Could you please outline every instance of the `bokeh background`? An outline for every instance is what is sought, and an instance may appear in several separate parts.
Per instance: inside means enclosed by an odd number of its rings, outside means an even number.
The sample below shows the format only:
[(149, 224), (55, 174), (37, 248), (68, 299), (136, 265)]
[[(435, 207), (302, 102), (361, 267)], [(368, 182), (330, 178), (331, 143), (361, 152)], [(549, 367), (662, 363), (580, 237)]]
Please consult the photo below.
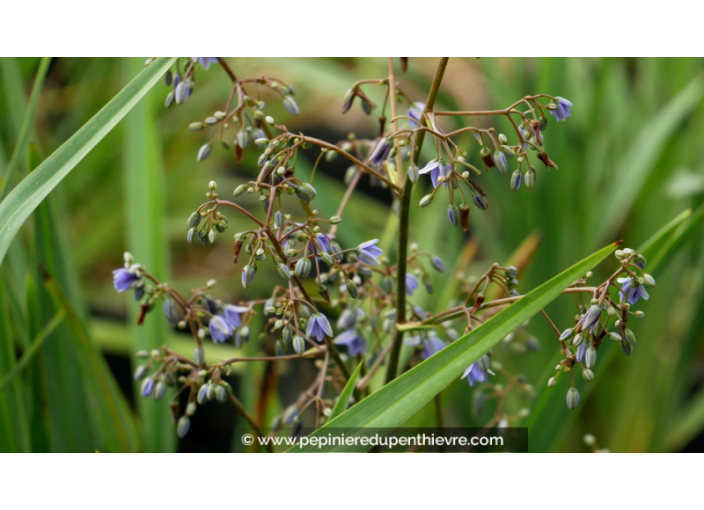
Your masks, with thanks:
[[(233, 265), (230, 235), (238, 230), (237, 219), (213, 247), (186, 243), (186, 219), (204, 200), (208, 181), (216, 180), (223, 195), (257, 174), (257, 150), (247, 149), (243, 163), (236, 166), (232, 152), (216, 147), (208, 161), (197, 163), (196, 154), (209, 135), (189, 131), (187, 125), (225, 107), (230, 81), (217, 64), (199, 73), (196, 91), (183, 106), (164, 108), (168, 87), (158, 84), (129, 114), (55, 189), (17, 236), (0, 269), (0, 451), (241, 451), (232, 434), (247, 428), (229, 405), (212, 403), (199, 407), (187, 437), (177, 441), (167, 399), (157, 402), (134, 397), (139, 387), (132, 380), (136, 350), (168, 345), (187, 354), (193, 350), (188, 337), (172, 330), (157, 312), (141, 328), (135, 325), (136, 307), (129, 296), (114, 293), (110, 272), (122, 264), (122, 252), (128, 250), (153, 273), (185, 293), (216, 277), (215, 297), (232, 302), (264, 296), (277, 274), (261, 272), (247, 291), (239, 283), (241, 267)], [(417, 293), (417, 304), (438, 312), (448, 305), (456, 288), (456, 275), (482, 275), (491, 263), (522, 260), (521, 289), (526, 292), (609, 242), (622, 238), (626, 247), (638, 248), (654, 233), (689, 208), (695, 218), (704, 197), (704, 61), (698, 59), (449, 59), (438, 109), (502, 109), (527, 94), (544, 93), (566, 97), (573, 102), (572, 117), (559, 125), (551, 116), (544, 144), (560, 170), (539, 169), (535, 187), (511, 192), (508, 176), (493, 172), (477, 178), (491, 204), (487, 211), (472, 210), (468, 234), (452, 228), (446, 218), (446, 198), (412, 213), (411, 241), (441, 257), (452, 271), (435, 277), (435, 294)], [(566, 409), (567, 377), (551, 390), (544, 385), (554, 369), (558, 344), (546, 323), (538, 316), (525, 329), (539, 340), (539, 350), (528, 352), (507, 343), (494, 354), (510, 372), (523, 374), (535, 386), (536, 400), (512, 396), (506, 404), (511, 415), (526, 407), (531, 451), (588, 451), (582, 435), (595, 434), (599, 446), (616, 451), (697, 451), (704, 443), (704, 353), (702, 349), (704, 310), (702, 231), (698, 225), (658, 272), (650, 301), (637, 303), (646, 315), (632, 327), (638, 338), (633, 354), (625, 359), (617, 345), (604, 344), (595, 368), (596, 381), (580, 385), (581, 401), (576, 411)], [(301, 114), (292, 118), (271, 93), (262, 92), (268, 114), (295, 130), (336, 143), (354, 132), (358, 138), (375, 138), (379, 122), (356, 107), (341, 115), (343, 95), (355, 80), (387, 76), (386, 59), (229, 59), (230, 64), (239, 77), (274, 76), (295, 87)], [(29, 152), (22, 159), (20, 179), (76, 131), (144, 67), (144, 59), (81, 59), (53, 58), (40, 96)], [(229, 379), (242, 402), (265, 427), (316, 377), (312, 361), (240, 364)], [(0, 59), (0, 177), (4, 172), (19, 134), (39, 59)], [(363, 181), (337, 234), (343, 248), (379, 236), (392, 252), (396, 233), (390, 194)], [(494, 412), (491, 401), (478, 416), (472, 410), (472, 392), (464, 380), (454, 383), (441, 394), (444, 425), (482, 426)], [(318, 197), (313, 204), (324, 215), (333, 215), (343, 194), (346, 164), (339, 159), (322, 165), (314, 179)], [(408, 71), (397, 75), (402, 88), (417, 101), (425, 99), (438, 59), (411, 58)], [(575, 313), (573, 300), (563, 296), (547, 309), (560, 326), (570, 324)], [(243, 350), (247, 356), (272, 350), (271, 338), (254, 338)], [(434, 425), (436, 417), (431, 404), (412, 419), (410, 425)], [(231, 357), (238, 349), (228, 345), (208, 347), (209, 359)], [(477, 118), (474, 123), (510, 133), (504, 119)], [(595, 279), (604, 279), (618, 267), (612, 257), (595, 270)], [(382, 104), (382, 87), (364, 89), (377, 104)], [(478, 165), (476, 146), (468, 137), (462, 141)], [(303, 158), (298, 171), (309, 175), (313, 161)], [(254, 209), (260, 206), (245, 195), (240, 201)], [(447, 129), (466, 121), (445, 118)], [(257, 405), (268, 391), (267, 406)], [(425, 193), (416, 188), (414, 202)]]

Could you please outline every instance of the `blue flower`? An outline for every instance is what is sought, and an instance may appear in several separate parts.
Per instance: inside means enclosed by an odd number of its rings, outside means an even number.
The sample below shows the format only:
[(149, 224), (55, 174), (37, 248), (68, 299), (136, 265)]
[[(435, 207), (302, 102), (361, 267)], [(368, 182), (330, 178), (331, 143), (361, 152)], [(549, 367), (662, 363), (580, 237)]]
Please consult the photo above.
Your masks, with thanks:
[(405, 284), (406, 290), (406, 294), (410, 296), (418, 287), (418, 281), (417, 279), (414, 275), (406, 273), (406, 277)]
[(634, 279), (630, 277), (625, 278), (620, 278), (616, 281), (623, 284), (622, 288), (619, 294), (622, 302), (627, 301), (631, 304), (635, 304), (641, 296), (645, 300), (649, 300), (649, 295), (644, 286), (634, 281)]
[(426, 106), (426, 104), (421, 102), (417, 102), (412, 106), (410, 107), (407, 113), (409, 117), (415, 120), (409, 122), (411, 129), (415, 129), (419, 125), (421, 118), (422, 113)]
[(121, 268), (113, 271), (113, 282), (115, 290), (119, 293), (122, 293), (130, 289), (133, 283), (135, 283), (139, 278), (136, 274), (125, 268)]
[(314, 313), (310, 318), (307, 325), (306, 336), (309, 338), (315, 338), (318, 342), (322, 342), (326, 334), (329, 336), (333, 335), (332, 329), (326, 316), (321, 313)]
[(338, 328), (343, 329), (349, 329), (353, 328), (357, 320), (364, 318), (365, 314), (361, 308), (352, 309), (348, 308), (345, 308), (338, 318), (337, 323)]
[(423, 360), (427, 359), (441, 350), (446, 346), (444, 342), (438, 337), (434, 331), (430, 331), (428, 339), (424, 340), (423, 345), (423, 349), (420, 355)]
[(574, 105), (568, 100), (558, 96), (559, 97), (554, 98), (557, 100), (557, 107), (555, 110), (551, 110), (550, 113), (554, 115), (557, 121), (563, 121), (567, 118), (571, 116), (569, 108)]
[(384, 161), (385, 161), (392, 147), (392, 141), (388, 138), (382, 138), (377, 145), (373, 151), (370, 157), (370, 162), (376, 165), (378, 165)]
[[(451, 168), (449, 164), (445, 164), (444, 162), (434, 159), (427, 164), (424, 168), (419, 171), (420, 174), (425, 174), (430, 173), (432, 182), (434, 188), (437, 188), (439, 184), (439, 180), (441, 176), (446, 178), (450, 173)], [(443, 182), (443, 187), (447, 187), (447, 182)]]
[(334, 343), (337, 345), (342, 345), (347, 346), (350, 357), (355, 357), (360, 354), (364, 353), (366, 346), (364, 337), (355, 329), (350, 329), (340, 334), (335, 338)]
[(357, 251), (358, 259), (363, 262), (370, 265), (378, 265), (381, 263), (377, 258), (383, 254), (383, 250), (375, 245), (379, 242), (379, 239), (375, 239), (363, 243), (358, 246)]
[(577, 326), (581, 326), (581, 331), (593, 331), (594, 327), (599, 320), (600, 319), (602, 310), (600, 306), (594, 303), (587, 311), (578, 322)]
[(218, 61), (217, 57), (198, 57), (198, 60), (202, 67), (207, 71), (212, 63), (217, 63)]
[(241, 319), (241, 315), (246, 313), (250, 311), (250, 308), (246, 307), (228, 304), (223, 311), (224, 317), (232, 329), (236, 329), (240, 327), (242, 323)]
[(315, 234), (315, 239), (321, 252), (330, 253), (330, 241), (329, 237), (324, 234), (319, 232)]
[(210, 335), (215, 343), (222, 343), (232, 336), (233, 331), (229, 323), (220, 315), (213, 315), (210, 320), (209, 327)]
[(487, 373), (494, 375), (488, 368), (488, 357), (485, 355), (472, 364), (466, 369), (461, 378), (467, 377), (471, 387), (476, 382), (487, 382), (488, 378)]

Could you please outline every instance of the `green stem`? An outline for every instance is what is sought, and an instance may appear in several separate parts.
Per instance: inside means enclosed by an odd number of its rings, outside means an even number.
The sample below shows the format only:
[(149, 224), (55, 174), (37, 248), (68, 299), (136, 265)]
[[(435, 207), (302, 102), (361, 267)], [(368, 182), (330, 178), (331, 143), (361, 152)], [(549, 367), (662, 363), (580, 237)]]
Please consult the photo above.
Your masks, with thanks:
[[(399, 226), (399, 234), (397, 256), (396, 322), (403, 324), (406, 319), (406, 288), (405, 284), (407, 269), (408, 238), (410, 205), (413, 185), (410, 179), (406, 177), (400, 201)], [(421, 116), (421, 126), (427, 126), (425, 115), (427, 111), (432, 110), (442, 81), (449, 57), (442, 57), (440, 61), (426, 102), (426, 106)], [(397, 376), (398, 364), (404, 331), (397, 328), (390, 353), (386, 377), (386, 383), (390, 382)], [(418, 131), (414, 153), (414, 164), (418, 163), (425, 135), (425, 130)], [(399, 176), (403, 175), (400, 168), (396, 170)]]

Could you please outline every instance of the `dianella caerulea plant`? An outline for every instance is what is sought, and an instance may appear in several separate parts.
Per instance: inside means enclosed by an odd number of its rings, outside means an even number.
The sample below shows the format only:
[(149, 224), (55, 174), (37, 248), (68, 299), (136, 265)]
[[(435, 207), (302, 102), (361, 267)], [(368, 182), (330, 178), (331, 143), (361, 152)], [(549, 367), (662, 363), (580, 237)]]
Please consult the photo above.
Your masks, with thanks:
[[(316, 427), (325, 423), (339, 394), (351, 376), (350, 358), (362, 364), (364, 376), (354, 383), (354, 398), (358, 401), (368, 395), (373, 374), (384, 369), (387, 384), (399, 375), (400, 350), (404, 344), (414, 349), (408, 368), (424, 361), (521, 298), (517, 268), (494, 263), (478, 278), (462, 280), (451, 307), (433, 315), (414, 302), (414, 294), (421, 285), (432, 294), (431, 271), (445, 272), (441, 254), (420, 251), (409, 237), (409, 210), (439, 201), (447, 204), (447, 219), (452, 226), (468, 231), (472, 207), (478, 222), (492, 201), (474, 179), (485, 171), (507, 180), (507, 193), (537, 186), (538, 174), (559, 166), (548, 157), (549, 131), (571, 116), (573, 104), (565, 98), (542, 93), (523, 97), (504, 109), (479, 111), (444, 111), (434, 109), (448, 59), (442, 57), (427, 97), (410, 97), (395, 73), (393, 59), (389, 59), (388, 76), (354, 82), (341, 102), (343, 115), (357, 104), (367, 115), (379, 115), (378, 137), (326, 141), (288, 130), (285, 121), (266, 115), (266, 101), (281, 101), (290, 115), (299, 114), (294, 87), (274, 77), (239, 78), (224, 58), (180, 58), (165, 79), (170, 88), (165, 106), (182, 104), (196, 91), (196, 74), (207, 80), (207, 72), (226, 72), (233, 84), (224, 109), (188, 125), (208, 138), (193, 159), (205, 163), (217, 144), (232, 152), (238, 164), (247, 150), (258, 154), (258, 178), (229, 191), (235, 198), (225, 200), (214, 180), (208, 183), (204, 202), (188, 217), (185, 234), (190, 243), (212, 244), (233, 227), (233, 261), (241, 267), (241, 284), (247, 289), (257, 277), (260, 265), (273, 264), (279, 276), (267, 294), (249, 302), (227, 303), (214, 296), (215, 279), (185, 295), (154, 277), (126, 252), (123, 267), (114, 271), (114, 288), (119, 292), (133, 290), (135, 299), (141, 302), (140, 324), (155, 309), (175, 328), (192, 332), (194, 356), (184, 357), (166, 347), (136, 354), (145, 361), (135, 372), (143, 397), (171, 398), (178, 435), (186, 435), (197, 406), (211, 400), (232, 403), (258, 433), (263, 433), (223, 379), (235, 363), (320, 358), (318, 378), (275, 421), (272, 428), (299, 425), (301, 412), (314, 405)], [(559, 376), (572, 378), (565, 405), (574, 410), (580, 401), (574, 382), (576, 370), (589, 382), (603, 340), (618, 342), (625, 356), (632, 352), (636, 339), (628, 320), (644, 314), (631, 309), (656, 281), (645, 272), (646, 258), (630, 249), (617, 250), (618, 267), (606, 282), (593, 284), (589, 272), (564, 291), (575, 302), (575, 316), (558, 319), (569, 327), (560, 327), (542, 310), (557, 339), (554, 347), (563, 356), (547, 386), (554, 386)], [(335, 234), (344, 227), (348, 201), (363, 178), (386, 189), (398, 206), (398, 243), (394, 259), (384, 254), (375, 231), (359, 246), (341, 246)], [(488, 352), (466, 368), (462, 377), (476, 388), (472, 399), (478, 408), (488, 398), (499, 399), (498, 412), (486, 426), (516, 425), (530, 411), (526, 408), (513, 417), (500, 410), (509, 392), (517, 389), (528, 402), (535, 392), (523, 375), (510, 373)], [(209, 342), (232, 342), (239, 347), (250, 340), (250, 323), (257, 312), (265, 315), (265, 333), (276, 337), (274, 356), (232, 358), (209, 364), (204, 353)], [(315, 208), (315, 170), (335, 158), (345, 158), (350, 164), (345, 180), (348, 188), (334, 217), (323, 217)], [(449, 132), (442, 119), (449, 116), (471, 119), (481, 116), (506, 117), (512, 126), (509, 133), (467, 125)], [(303, 151), (311, 151), (316, 159), (310, 183), (297, 176), (297, 161)], [(504, 340), (530, 350), (537, 348), (537, 340), (526, 331), (526, 323)], [(418, 181), (427, 178), (433, 190), (414, 204), (411, 194)], [(378, 106), (365, 94), (365, 87), (385, 87), (384, 105)], [(257, 196), (262, 208), (250, 211), (237, 202), (245, 194)], [(466, 132), (473, 134), (472, 146), (458, 144)], [(425, 161), (420, 150), (431, 143), (433, 156)], [(185, 409), (180, 408), (179, 395), (188, 394)], [(401, 59), (403, 71), (408, 59)]]

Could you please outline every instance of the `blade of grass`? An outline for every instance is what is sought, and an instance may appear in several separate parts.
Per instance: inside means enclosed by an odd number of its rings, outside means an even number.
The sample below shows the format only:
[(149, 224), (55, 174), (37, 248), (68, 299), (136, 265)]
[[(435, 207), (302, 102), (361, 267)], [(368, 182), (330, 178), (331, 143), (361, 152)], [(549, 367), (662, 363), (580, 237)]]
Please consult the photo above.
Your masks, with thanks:
[(14, 172), (20, 161), (20, 157), (25, 154), (34, 120), (41, 91), (51, 60), (49, 57), (43, 57), (40, 62), (30, 97), (20, 130), (19, 136), (11, 157), (10, 161), (2, 178), (2, 185), (0, 188), (0, 200), (4, 199)]
[(15, 187), (0, 205), (0, 261), (1, 263), (12, 240), (24, 222), (50, 192), (132, 108), (161, 77), (176, 59), (162, 57), (153, 62), (135, 78), (102, 109), (33, 172)]
[(353, 392), (362, 367), (365, 361), (361, 361), (353, 373), (340, 394), (336, 403), (327, 421), (331, 421), (346, 410)]
[[(161, 281), (170, 281), (167, 240), (165, 234), (165, 181), (160, 147), (155, 124), (152, 96), (148, 95), (125, 117), (124, 142), (124, 192), (127, 233), (127, 249)], [(138, 397), (138, 407), (143, 426), (145, 452), (172, 452), (175, 445), (175, 427), (172, 421), (168, 398), (156, 402)], [(136, 324), (140, 305), (132, 300), (129, 310), (133, 351), (158, 349), (167, 343), (167, 321), (158, 313), (151, 314), (141, 327)], [(124, 60), (123, 74), (128, 77), (136, 74), (143, 65), (142, 60), (138, 58)], [(138, 384), (134, 389), (136, 397), (139, 392)]]

